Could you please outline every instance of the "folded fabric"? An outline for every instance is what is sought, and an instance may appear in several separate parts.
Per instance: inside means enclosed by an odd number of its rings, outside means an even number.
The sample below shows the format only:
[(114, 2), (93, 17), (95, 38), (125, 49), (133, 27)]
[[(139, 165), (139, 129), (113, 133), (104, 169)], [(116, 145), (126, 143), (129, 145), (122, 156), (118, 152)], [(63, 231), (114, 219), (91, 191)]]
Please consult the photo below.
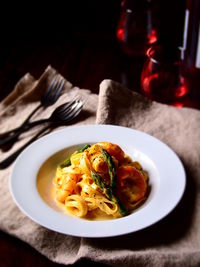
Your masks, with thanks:
[[(69, 100), (79, 97), (85, 102), (83, 111), (73, 125), (89, 124), (93, 123), (102, 124), (115, 124), (141, 130), (154, 136), (166, 143), (179, 155), (185, 167), (187, 175), (187, 185), (185, 193), (180, 203), (166, 218), (145, 230), (119, 237), (95, 239), (72, 237), (48, 230), (33, 222), (20, 211), (11, 198), (8, 187), (8, 179), (12, 166), (0, 172), (0, 195), (1, 199), (0, 206), (1, 212), (0, 229), (19, 238), (28, 243), (44, 255), (53, 261), (65, 264), (72, 264), (81, 259), (85, 259), (114, 266), (199, 266), (200, 262), (200, 172), (200, 111), (188, 108), (181, 109), (149, 101), (138, 94), (123, 87), (119, 84), (110, 80), (105, 80), (100, 84), (99, 95), (94, 94), (89, 90), (76, 88), (66, 81), (63, 94), (53, 106), (39, 112), (36, 118), (43, 118), (49, 116), (54, 108), (58, 105)], [(35, 80), (30, 74), (25, 75), (18, 83), (13, 91), (0, 105), (0, 111), (1, 133), (19, 125), (38, 104), (42, 95), (53, 77), (58, 73), (49, 66), (39, 80)], [(0, 152), (1, 160), (24, 143), (41, 128), (37, 128), (26, 133), (8, 152)]]

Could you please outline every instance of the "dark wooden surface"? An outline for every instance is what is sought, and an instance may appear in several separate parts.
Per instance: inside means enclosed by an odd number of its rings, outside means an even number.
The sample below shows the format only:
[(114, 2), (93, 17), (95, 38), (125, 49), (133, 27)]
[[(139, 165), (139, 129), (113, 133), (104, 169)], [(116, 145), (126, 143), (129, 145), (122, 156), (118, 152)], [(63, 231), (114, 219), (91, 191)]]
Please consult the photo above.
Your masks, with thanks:
[[(65, 10), (56, 8), (57, 16), (53, 11), (53, 5), (50, 13), (45, 13), (44, 19), (41, 18), (45, 9), (40, 14), (36, 14), (20, 18), (19, 12), (20, 21), (14, 20), (6, 29), (1, 25), (2, 32), (0, 58), (0, 100), (9, 94), (18, 80), (29, 71), (34, 76), (38, 78), (49, 64), (56, 69), (68, 80), (74, 85), (84, 88), (90, 88), (93, 92), (98, 93), (99, 83), (104, 79), (108, 78), (120, 82), (129, 88), (140, 92), (140, 74), (145, 58), (132, 58), (124, 54), (116, 39), (115, 31), (120, 12), (120, 1), (107, 1), (97, 2), (99, 5), (94, 6), (92, 1), (86, 1), (87, 4), (83, 7), (75, 8), (76, 4), (81, 2), (76, 0), (74, 6), (69, 5)], [(0, 266), (59, 266), (51, 262), (28, 245), (21, 241), (4, 233), (0, 233)], [(200, 100), (191, 92), (186, 102), (186, 106), (191, 106), (196, 108), (200, 108)], [(93, 266), (93, 264), (85, 261), (80, 261), (76, 266)], [(167, 39), (171, 34), (167, 31), (163, 39)], [(34, 22), (27, 26), (23, 21)], [(33, 5), (30, 9), (37, 10), (37, 7)], [(41, 17), (38, 23), (37, 15)], [(8, 15), (7, 21), (11, 18)]]

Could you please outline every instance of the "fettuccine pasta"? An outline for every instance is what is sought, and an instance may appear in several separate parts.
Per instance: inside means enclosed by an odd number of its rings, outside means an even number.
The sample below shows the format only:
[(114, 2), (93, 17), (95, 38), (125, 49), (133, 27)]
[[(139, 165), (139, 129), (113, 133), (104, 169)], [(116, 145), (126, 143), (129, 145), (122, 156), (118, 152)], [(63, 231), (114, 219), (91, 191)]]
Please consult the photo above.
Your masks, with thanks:
[(139, 162), (133, 161), (130, 159), (118, 145), (107, 142), (100, 142), (92, 145), (86, 145), (73, 153), (73, 154), (62, 162), (57, 168), (53, 182), (56, 188), (56, 201), (63, 204), (67, 213), (71, 214), (78, 217), (96, 219), (100, 218), (104, 215), (108, 218), (115, 218), (124, 216), (128, 214), (142, 203), (143, 203), (147, 196), (148, 188), (148, 175), (142, 168)]

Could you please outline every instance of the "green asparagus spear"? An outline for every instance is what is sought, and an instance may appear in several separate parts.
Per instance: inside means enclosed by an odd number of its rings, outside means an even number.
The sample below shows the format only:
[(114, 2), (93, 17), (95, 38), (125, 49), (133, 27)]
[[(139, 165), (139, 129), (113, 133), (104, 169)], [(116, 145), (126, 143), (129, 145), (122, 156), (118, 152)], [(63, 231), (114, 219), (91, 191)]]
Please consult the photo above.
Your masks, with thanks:
[(122, 216), (126, 216), (127, 215), (127, 211), (125, 207), (119, 200), (116, 196), (115, 198), (115, 201), (118, 205), (120, 209), (120, 212)]
[(77, 153), (79, 153), (83, 152), (88, 148), (92, 146), (90, 144), (86, 144), (86, 145), (80, 147), (77, 151)]
[[(60, 164), (59, 165), (60, 168), (63, 168), (71, 165), (71, 157), (72, 155), (68, 157)], [(73, 153), (74, 154), (81, 153), (89, 147), (91, 146), (88, 144), (85, 145), (77, 149), (78, 150)]]
[(116, 170), (115, 165), (111, 156), (105, 149), (101, 148), (103, 157), (105, 160), (107, 164), (110, 178), (110, 187), (111, 187), (114, 192), (116, 187), (117, 181)]
[(92, 171), (91, 170), (91, 175), (95, 183), (108, 198), (110, 200), (112, 200), (113, 199), (112, 192), (110, 188), (104, 181), (100, 175)]
[(127, 215), (127, 213), (126, 209), (116, 196), (114, 195), (113, 191), (110, 186), (107, 185), (104, 181), (102, 177), (98, 174), (92, 171), (91, 170), (91, 175), (95, 183), (107, 197), (109, 200), (113, 201), (119, 206), (120, 210), (120, 212), (122, 215), (123, 216)]
[(58, 165), (58, 167), (63, 168), (71, 165), (71, 159), (70, 161), (71, 156), (70, 156), (66, 158), (63, 162)]

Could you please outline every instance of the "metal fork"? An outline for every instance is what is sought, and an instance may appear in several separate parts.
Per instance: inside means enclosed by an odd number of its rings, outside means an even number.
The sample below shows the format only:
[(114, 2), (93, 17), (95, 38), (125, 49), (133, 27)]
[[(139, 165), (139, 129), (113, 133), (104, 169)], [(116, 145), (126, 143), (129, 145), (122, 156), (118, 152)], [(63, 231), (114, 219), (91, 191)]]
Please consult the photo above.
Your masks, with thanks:
[[(0, 169), (4, 169), (10, 165), (24, 149), (28, 146), (34, 141), (38, 139), (39, 137), (43, 136), (48, 129), (49, 128), (49, 124), (48, 126), (42, 129), (26, 143), (21, 147), (10, 155), (7, 158), (0, 162)], [(72, 120), (76, 118), (81, 111), (83, 107), (83, 102), (81, 101), (76, 101), (76, 104), (74, 104), (63, 113), (62, 115), (65, 114), (65, 120), (63, 124), (59, 124), (59, 126), (64, 125), (67, 123), (71, 122)], [(51, 126), (58, 124), (55, 122), (56, 123), (51, 123)]]
[(53, 105), (57, 100), (61, 94), (62, 90), (64, 86), (64, 79), (60, 76), (56, 75), (52, 80), (45, 93), (42, 97), (40, 101), (40, 104), (33, 110), (19, 127), (13, 129), (8, 131), (1, 134), (0, 135), (0, 141), (9, 136), (7, 135), (10, 135), (19, 131), (25, 127), (32, 117), (41, 107), (46, 108), (49, 106)]
[(56, 108), (48, 118), (37, 120), (30, 122), (26, 123), (26, 124), (24, 127), (2, 139), (0, 139), (0, 147), (1, 147), (7, 144), (12, 143), (17, 139), (19, 135), (33, 127), (38, 125), (41, 124), (48, 123), (52, 123), (57, 124), (55, 123), (61, 124), (63, 123), (64, 125), (66, 118), (66, 114), (67, 116), (67, 121), (68, 119), (68, 114), (69, 110), (73, 110), (74, 107), (78, 109), (79, 108), (78, 103), (81, 107), (82, 103), (80, 100), (73, 100), (75, 101), (68, 102), (61, 105)]

